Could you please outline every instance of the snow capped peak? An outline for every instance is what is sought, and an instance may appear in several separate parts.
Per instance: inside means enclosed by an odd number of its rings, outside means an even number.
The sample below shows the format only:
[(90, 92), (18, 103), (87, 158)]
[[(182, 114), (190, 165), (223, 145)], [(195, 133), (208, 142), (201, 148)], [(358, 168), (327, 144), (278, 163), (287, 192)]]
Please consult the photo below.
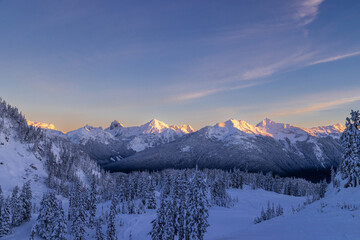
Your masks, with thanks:
[(179, 133), (186, 134), (191, 133), (195, 131), (190, 125), (187, 125), (183, 124), (179, 126), (174, 124), (167, 124), (163, 122), (156, 119), (152, 119), (151, 121), (139, 127), (142, 129), (142, 133), (144, 134), (161, 133), (165, 131), (176, 131), (174, 132)]
[(242, 120), (237, 120), (232, 118), (225, 122), (215, 124), (216, 127), (233, 128), (234, 128), (242, 132), (244, 132), (250, 134), (263, 134), (263, 132), (262, 132), (255, 126)]
[(111, 130), (124, 127), (125, 126), (118, 121), (119, 120), (114, 120), (111, 124), (109, 128)]
[(88, 125), (85, 125), (83, 128), (88, 131), (90, 131), (98, 129), (102, 130), (102, 127), (98, 127), (98, 128)]
[(182, 124), (181, 126), (180, 124), (180, 128), (183, 132), (188, 133), (192, 133), (196, 131), (192, 128), (192, 127), (191, 125)]
[[(160, 133), (164, 131), (169, 128), (169, 126), (163, 122), (160, 121), (156, 119), (152, 119), (152, 120), (148, 122), (143, 125), (141, 125), (138, 129), (140, 132), (140, 134), (153, 134)], [(133, 128), (136, 129), (136, 127)]]
[(267, 118), (258, 124), (257, 123), (257, 128), (263, 133), (275, 138), (276, 139), (281, 140), (288, 139), (292, 142), (301, 141), (305, 141), (308, 137), (309, 136), (308, 132), (301, 128), (294, 126), (290, 124), (282, 123), (278, 123)]
[(305, 129), (304, 130), (308, 132), (310, 135), (317, 136), (324, 136), (329, 135), (337, 137), (340, 137), (341, 133), (345, 131), (346, 128), (347, 127), (342, 124), (338, 123), (337, 124), (326, 126), (321, 126)]
[(274, 130), (277, 129), (277, 130), (289, 128), (294, 126), (290, 124), (280, 123), (270, 120), (272, 119), (266, 118), (255, 126), (265, 130), (274, 129)]
[(110, 134), (111, 133), (106, 132), (101, 128), (103, 127), (95, 127), (87, 125), (85, 125), (85, 126), (76, 130), (71, 131), (66, 134), (67, 137), (73, 142), (81, 145), (85, 145), (88, 141), (92, 140), (96, 140), (104, 143), (107, 144), (112, 140), (115, 138)]
[(171, 124), (167, 126), (170, 126), (168, 127), (178, 132), (182, 132), (186, 134), (195, 132), (195, 131), (190, 125), (182, 124), (180, 126)]
[(239, 143), (244, 144), (244, 143), (243, 139), (249, 137), (253, 137), (256, 135), (263, 135), (263, 134), (257, 127), (246, 122), (242, 120), (230, 119), (227, 121), (218, 123), (212, 127), (210, 127), (206, 135), (210, 138), (214, 138), (221, 141), (225, 141), (230, 143), (233, 144)]
[(257, 127), (246, 122), (247, 121), (232, 119), (232, 118), (225, 122), (222, 122), (218, 123), (213, 127), (218, 128), (224, 128), (236, 130), (250, 134), (262, 134)]
[(258, 126), (265, 126), (270, 124), (274, 121), (270, 120), (272, 119), (266, 118), (265, 119), (261, 121), (261, 122), (256, 125)]
[(57, 130), (55, 126), (52, 124), (39, 122), (35, 122), (27, 120), (27, 124), (31, 126), (34, 126), (35, 127), (44, 129)]
[(346, 127), (346, 126), (340, 123), (338, 123), (331, 126), (338, 130), (342, 132), (345, 131)]
[(169, 128), (169, 126), (163, 122), (160, 121), (154, 118), (155, 119), (153, 119), (147, 123), (142, 126), (146, 127), (150, 134), (151, 133), (156, 132), (160, 133), (163, 129), (165, 129)]

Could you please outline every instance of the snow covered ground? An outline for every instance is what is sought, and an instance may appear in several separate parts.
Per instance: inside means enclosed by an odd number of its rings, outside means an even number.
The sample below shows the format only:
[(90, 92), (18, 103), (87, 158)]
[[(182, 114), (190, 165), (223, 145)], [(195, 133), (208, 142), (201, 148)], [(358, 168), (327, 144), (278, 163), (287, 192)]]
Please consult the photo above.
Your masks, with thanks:
[[(238, 200), (232, 208), (215, 207), (211, 207), (209, 219), (210, 226), (205, 236), (206, 240), (275, 240), (341, 240), (339, 239), (353, 240), (360, 239), (360, 229), (358, 223), (360, 223), (360, 210), (340, 209), (345, 203), (359, 207), (360, 192), (359, 189), (346, 189), (337, 194), (334, 189), (330, 188), (325, 198), (306, 206), (303, 210), (293, 213), (292, 207), (296, 208), (301, 204), (306, 201), (306, 197), (296, 197), (279, 194), (262, 190), (263, 189), (251, 190), (247, 185), (244, 190), (232, 189), (228, 191), (233, 198)], [(133, 239), (151, 239), (147, 234), (151, 229), (150, 221), (155, 218), (155, 212), (153, 211), (144, 215), (120, 216), (125, 222), (125, 226), (119, 228), (119, 239), (128, 239), (131, 231)], [(253, 223), (255, 217), (259, 216), (262, 207), (266, 208), (268, 201), (276, 205), (281, 204), (284, 209), (284, 215), (258, 224)]]
[[(246, 216), (242, 219), (238, 216), (241, 212), (237, 212), (238, 214), (231, 214), (231, 209), (229, 209), (229, 215), (234, 215), (233, 221), (238, 221), (238, 223), (232, 225), (232, 227), (226, 228), (223, 234), (215, 234), (221, 232), (223, 223), (218, 225), (217, 232), (215, 227), (210, 227), (209, 232), (208, 239), (227, 239), (266, 240), (278, 239), (304, 240), (302, 239), (332, 240), (348, 239), (354, 240), (359, 239), (360, 233), (360, 229), (358, 223), (360, 223), (360, 210), (341, 209), (344, 203), (359, 206), (359, 189), (349, 189), (343, 190), (339, 193), (330, 188), (325, 198), (308, 205), (302, 210), (293, 214), (290, 210), (292, 205), (296, 208), (296, 203), (300, 203), (305, 198), (298, 198), (281, 195), (273, 193), (267, 193), (263, 194), (264, 200), (268, 199), (275, 202), (277, 201), (283, 205), (285, 211), (285, 215), (255, 225), (251, 223), (252, 209), (254, 209), (256, 203), (261, 204), (260, 200), (256, 201), (256, 194), (260, 198), (262, 197), (257, 192), (265, 192), (257, 189), (255, 193), (248, 195), (250, 201), (243, 200), (245, 207), (237, 206), (242, 209)], [(226, 220), (225, 216), (220, 216), (217, 222), (213, 222), (213, 226)], [(238, 195), (244, 197), (248, 194), (239, 192)], [(214, 220), (214, 213), (210, 219)], [(232, 221), (228, 221), (229, 226)]]
[[(307, 200), (305, 197), (296, 197), (279, 194), (262, 190), (263, 189), (252, 190), (246, 185), (243, 190), (235, 189), (228, 190), (233, 199), (235, 199), (234, 206), (230, 208), (216, 207), (211, 207), (209, 220), (210, 226), (205, 236), (205, 240), (239, 240), (243, 239), (250, 240), (305, 240), (341, 240), (339, 239), (354, 240), (359, 239), (360, 233), (360, 229), (358, 223), (360, 223), (360, 214), (359, 205), (360, 193), (359, 189), (348, 189), (342, 190), (338, 193), (335, 189), (330, 188), (325, 198), (306, 206), (303, 210), (293, 213), (292, 207), (296, 208)], [(156, 217), (156, 210), (148, 210), (147, 214), (135, 215), (131, 215), (119, 214), (117, 218), (117, 231), (119, 239), (129, 239), (130, 233), (133, 240), (140, 240), (151, 239), (147, 234), (151, 229), (151, 221)], [(284, 209), (284, 216), (277, 217), (257, 224), (253, 223), (255, 217), (259, 216), (262, 207), (266, 208), (268, 201), (276, 205), (281, 204)], [(13, 233), (3, 238), (5, 240), (15, 239), (22, 240), (28, 239), (32, 226), (35, 222), (36, 215), (31, 221), (13, 229)], [(98, 214), (107, 210), (109, 203), (98, 205)], [(87, 239), (94, 239), (95, 233), (94, 229), (87, 232)], [(123, 221), (123, 226), (120, 226), (120, 220)], [(65, 200), (64, 207), (66, 209), (67, 203)], [(105, 233), (106, 227), (104, 224), (103, 230)], [(350, 209), (345, 209), (350, 205)]]

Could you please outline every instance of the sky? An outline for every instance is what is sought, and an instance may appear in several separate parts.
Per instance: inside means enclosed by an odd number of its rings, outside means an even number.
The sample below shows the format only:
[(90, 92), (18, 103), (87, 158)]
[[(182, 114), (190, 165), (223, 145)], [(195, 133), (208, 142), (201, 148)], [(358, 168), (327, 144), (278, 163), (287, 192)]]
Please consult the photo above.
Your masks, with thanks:
[(94, 1), (63, 0), (51, 1), (36, 0), (30, 1), (0, 0), (0, 97), (19, 108), (29, 120), (52, 123), (60, 130), (69, 131), (86, 125), (108, 127), (113, 120), (118, 120), (126, 126), (140, 125), (155, 118), (168, 123), (176, 124), (187, 123), (197, 129), (233, 118), (256, 124), (265, 118), (305, 127), (344, 123), (351, 109), (360, 109), (360, 1), (356, 0), (261, 0), (153, 1)]

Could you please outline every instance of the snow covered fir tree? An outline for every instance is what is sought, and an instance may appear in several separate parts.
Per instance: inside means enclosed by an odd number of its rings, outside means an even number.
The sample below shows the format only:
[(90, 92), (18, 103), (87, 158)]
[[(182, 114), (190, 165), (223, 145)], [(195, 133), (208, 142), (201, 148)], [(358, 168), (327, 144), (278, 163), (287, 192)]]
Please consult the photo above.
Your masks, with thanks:
[[(107, 172), (78, 145), (61, 136), (52, 135), (46, 130), (27, 125), (25, 118), (16, 108), (9, 105), (4, 101), (0, 101), (0, 177), (1, 181), (0, 194), (0, 239), (49, 239), (53, 240), (88, 239), (104, 240), (127, 239), (191, 240), (224, 239), (274, 239), (287, 239), (278, 233), (289, 236), (291, 232), (287, 226), (291, 223), (301, 229), (311, 229), (311, 222), (318, 216), (343, 216), (322, 219), (325, 228), (335, 223), (341, 226), (354, 218), (348, 218), (347, 211), (358, 214), (360, 205), (357, 201), (359, 180), (359, 111), (352, 111), (341, 139), (344, 151), (340, 166), (334, 166), (329, 177), (332, 184), (328, 185), (326, 180), (314, 182), (301, 178), (281, 176), (272, 173), (252, 172), (245, 169), (234, 168), (228, 169), (167, 169), (156, 171)], [(354, 228), (350, 227), (350, 238), (359, 232)], [(293, 239), (310, 239), (300, 234)], [(327, 232), (320, 228), (323, 234)]]
[(350, 114), (351, 116), (346, 119), (346, 129), (341, 137), (343, 143), (344, 149), (343, 157), (342, 162), (340, 167), (343, 180), (346, 180), (345, 187), (355, 187), (359, 186), (360, 182), (360, 115), (359, 111), (354, 111), (352, 110)]

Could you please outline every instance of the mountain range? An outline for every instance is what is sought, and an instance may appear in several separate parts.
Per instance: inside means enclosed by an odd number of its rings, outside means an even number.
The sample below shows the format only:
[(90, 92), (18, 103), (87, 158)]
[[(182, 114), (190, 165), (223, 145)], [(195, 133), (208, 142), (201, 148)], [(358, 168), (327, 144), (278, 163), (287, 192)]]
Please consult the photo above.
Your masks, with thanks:
[[(106, 169), (113, 171), (156, 170), (168, 168), (187, 168), (197, 166), (201, 168), (218, 168), (227, 169), (238, 168), (251, 171), (273, 172), (280, 175), (302, 175), (306, 174), (313, 175), (315, 171), (318, 177), (322, 176), (332, 167), (336, 167), (341, 159), (342, 147), (339, 138), (345, 129), (345, 125), (339, 124), (309, 128), (301, 128), (290, 124), (278, 123), (266, 118), (257, 125), (253, 125), (241, 120), (233, 119), (202, 128), (196, 132), (190, 125), (170, 125), (154, 119), (143, 125), (134, 127), (126, 127), (118, 121), (113, 121), (108, 128), (86, 126), (70, 132), (64, 133), (51, 129), (47, 130), (48, 135), (64, 138), (78, 145), (95, 160)], [(47, 124), (37, 125), (43, 127)]]

